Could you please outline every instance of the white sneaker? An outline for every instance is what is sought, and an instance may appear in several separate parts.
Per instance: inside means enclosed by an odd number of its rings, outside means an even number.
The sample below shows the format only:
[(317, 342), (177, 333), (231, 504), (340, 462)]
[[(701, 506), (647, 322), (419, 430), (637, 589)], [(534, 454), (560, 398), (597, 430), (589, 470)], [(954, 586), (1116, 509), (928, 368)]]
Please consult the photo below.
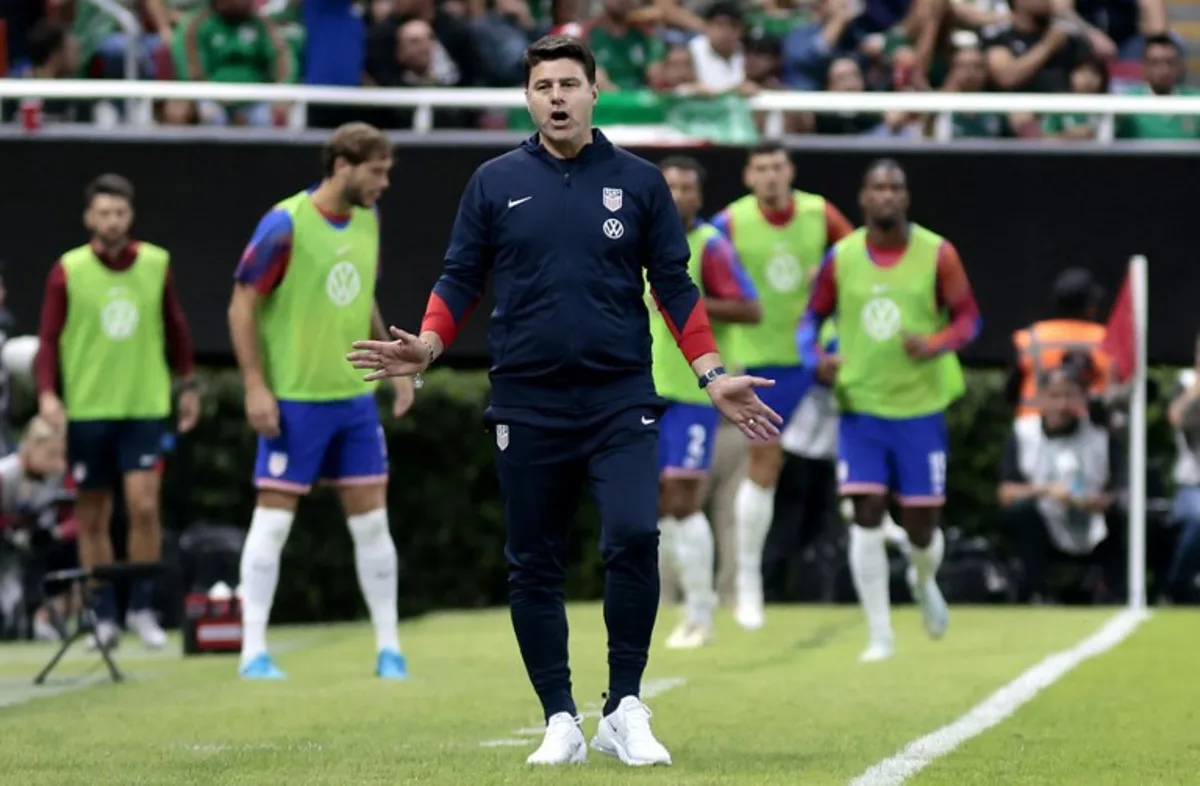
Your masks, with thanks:
[(592, 739), (592, 747), (600, 753), (615, 757), (628, 766), (671, 765), (670, 753), (654, 736), (649, 723), (652, 713), (637, 697), (628, 696), (623, 698), (614, 712), (601, 719), (596, 735)]
[(160, 625), (153, 611), (148, 610), (129, 612), (126, 617), (126, 628), (136, 633), (146, 647), (153, 649), (160, 649), (166, 645), (167, 637)]
[(102, 620), (97, 623), (92, 635), (87, 638), (86, 650), (93, 651), (99, 649), (99, 643), (102, 641), (107, 649), (112, 649), (118, 646), (120, 638), (120, 630), (114, 621)]
[(55, 642), (63, 640), (60, 632), (49, 620), (39, 616), (35, 616), (33, 623), (33, 635), (35, 640)]
[(586, 762), (587, 747), (585, 739), (579, 725), (580, 719), (565, 712), (554, 714), (548, 721), (544, 739), (539, 748), (527, 757), (526, 763), (532, 765), (547, 765), (578, 764)]
[(915, 567), (910, 566), (906, 575), (914, 600), (920, 605), (925, 628), (929, 636), (936, 640), (943, 637), (948, 627), (948, 607), (934, 577), (930, 577), (924, 582), (924, 586), (918, 586)]
[(679, 624), (667, 639), (666, 645), (668, 649), (680, 650), (696, 649), (711, 644), (714, 638), (713, 631), (711, 625), (703, 625), (684, 621)]
[(892, 640), (888, 639), (880, 639), (869, 642), (867, 649), (860, 655), (859, 660), (862, 663), (870, 663), (884, 661), (893, 657), (894, 653), (894, 644)]

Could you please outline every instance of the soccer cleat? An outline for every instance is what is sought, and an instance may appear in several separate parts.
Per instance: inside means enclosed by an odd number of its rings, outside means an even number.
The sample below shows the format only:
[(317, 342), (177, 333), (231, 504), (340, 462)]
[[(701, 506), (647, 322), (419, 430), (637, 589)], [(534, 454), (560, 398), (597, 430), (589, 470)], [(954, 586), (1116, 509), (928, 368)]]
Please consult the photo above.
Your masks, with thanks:
[(914, 600), (919, 604), (921, 608), (924, 625), (929, 636), (936, 640), (943, 637), (948, 627), (948, 607), (934, 577), (930, 576), (925, 582), (923, 587), (918, 585), (915, 568), (910, 566), (906, 575)]
[(881, 639), (870, 642), (866, 650), (860, 655), (859, 660), (862, 663), (871, 663), (883, 661), (891, 659), (894, 654), (894, 645), (892, 640), (885, 640)]
[(132, 611), (127, 613), (125, 623), (126, 629), (135, 632), (146, 647), (153, 649), (161, 649), (167, 644), (167, 636), (159, 624), (154, 612), (148, 609), (140, 611)]
[(647, 706), (634, 696), (625, 696), (615, 711), (601, 719), (596, 735), (592, 739), (592, 747), (600, 753), (618, 758), (621, 762), (630, 766), (671, 765), (670, 753), (654, 736), (649, 723), (652, 714)]
[(711, 626), (685, 622), (679, 624), (667, 639), (666, 643), (667, 649), (680, 650), (695, 649), (712, 643), (714, 636)]
[(387, 649), (379, 652), (377, 660), (376, 676), (384, 679), (397, 680), (404, 680), (408, 676), (406, 659), (401, 653), (395, 650)]
[(253, 680), (285, 680), (287, 675), (277, 667), (268, 653), (260, 653), (250, 660), (242, 664), (239, 668), (239, 675), (242, 679)]
[(120, 639), (120, 630), (114, 621), (107, 620), (100, 620), (96, 625), (95, 629), (92, 634), (87, 640), (86, 650), (93, 651), (99, 649), (99, 645), (102, 641), (107, 649), (112, 649), (118, 646)]
[(547, 765), (580, 764), (586, 762), (587, 750), (586, 742), (579, 725), (581, 719), (563, 711), (554, 715), (548, 720), (545, 734), (541, 745), (525, 759), (528, 765)]

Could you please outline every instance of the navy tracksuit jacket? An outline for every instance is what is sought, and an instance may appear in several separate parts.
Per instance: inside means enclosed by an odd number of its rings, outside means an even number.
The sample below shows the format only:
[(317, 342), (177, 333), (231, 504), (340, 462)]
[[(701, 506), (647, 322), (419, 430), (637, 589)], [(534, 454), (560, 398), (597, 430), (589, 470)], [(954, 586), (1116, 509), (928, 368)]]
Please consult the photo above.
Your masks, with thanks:
[(434, 288), (421, 330), (436, 330), (447, 345), (480, 297), (490, 274), (496, 303), (489, 327), (492, 397), (486, 418), (493, 433), (508, 530), (507, 546), (514, 625), (530, 676), (547, 712), (574, 711), (566, 662), (566, 623), (561, 590), (566, 571), (567, 533), (583, 488), (590, 490), (602, 518), (602, 549), (607, 565), (606, 614), (610, 628), (610, 692), (618, 697), (637, 692), (658, 600), (657, 545), (657, 422), (662, 406), (652, 383), (649, 323), (644, 297), (643, 270), (688, 360), (715, 350), (708, 319), (686, 268), (690, 254), (682, 223), (662, 174), (654, 165), (612, 145), (597, 131), (575, 159), (555, 159), (532, 137), (516, 149), (481, 165), (465, 188), (446, 255), (444, 272)]

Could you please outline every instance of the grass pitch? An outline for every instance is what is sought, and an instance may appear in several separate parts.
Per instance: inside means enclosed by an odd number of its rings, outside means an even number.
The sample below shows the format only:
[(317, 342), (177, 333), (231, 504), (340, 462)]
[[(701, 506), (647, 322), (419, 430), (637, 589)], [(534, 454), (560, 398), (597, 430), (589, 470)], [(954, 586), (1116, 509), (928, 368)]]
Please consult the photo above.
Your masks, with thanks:
[[(910, 742), (950, 723), (1050, 654), (1073, 647), (1115, 614), (1113, 609), (954, 608), (947, 638), (929, 642), (912, 607), (894, 612), (898, 656), (885, 664), (859, 665), (865, 633), (857, 607), (769, 607), (766, 629), (745, 633), (722, 611), (715, 646), (694, 652), (670, 652), (661, 647), (675, 614), (664, 609), (644, 687), (656, 731), (675, 759), (673, 767), (634, 771), (592, 751), (585, 766), (547, 771), (522, 764), (540, 736), (540, 713), (520, 663), (506, 610), (439, 614), (403, 625), (401, 635), (413, 677), (401, 684), (373, 678), (373, 636), (363, 624), (275, 630), (276, 659), (291, 679), (282, 683), (239, 682), (234, 657), (182, 658), (177, 638), (164, 653), (147, 653), (128, 638), (116, 655), (130, 681), (113, 686), (96, 658), (78, 646), (43, 688), (31, 681), (52, 650), (44, 644), (0, 647), (0, 784), (463, 784), (614, 784), (628, 781), (686, 784), (845, 784)], [(1112, 651), (1084, 662), (1003, 722), (935, 761), (907, 782), (926, 785), (1013, 784), (1195, 784), (1200, 764), (1200, 671), (1200, 616), (1192, 610), (1160, 611)], [(591, 738), (605, 682), (604, 633), (599, 606), (577, 604), (570, 609), (575, 693)]]

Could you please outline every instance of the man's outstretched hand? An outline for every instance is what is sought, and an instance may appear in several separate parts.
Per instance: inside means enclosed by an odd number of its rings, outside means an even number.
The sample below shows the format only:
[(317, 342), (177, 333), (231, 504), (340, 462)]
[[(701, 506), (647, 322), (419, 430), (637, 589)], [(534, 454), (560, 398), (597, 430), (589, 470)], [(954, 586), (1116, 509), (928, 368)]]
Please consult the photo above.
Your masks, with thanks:
[(419, 337), (392, 326), (388, 329), (395, 341), (365, 340), (353, 342), (354, 351), (347, 354), (346, 358), (356, 369), (370, 369), (371, 373), (364, 376), (364, 381), (373, 381), (389, 377), (414, 376), (423, 372), (430, 365), (432, 353), (430, 346)]
[(765, 405), (757, 396), (755, 389), (775, 386), (774, 380), (751, 376), (720, 376), (713, 380), (705, 387), (715, 407), (751, 439), (771, 439), (779, 434), (779, 428), (783, 423), (781, 416)]

